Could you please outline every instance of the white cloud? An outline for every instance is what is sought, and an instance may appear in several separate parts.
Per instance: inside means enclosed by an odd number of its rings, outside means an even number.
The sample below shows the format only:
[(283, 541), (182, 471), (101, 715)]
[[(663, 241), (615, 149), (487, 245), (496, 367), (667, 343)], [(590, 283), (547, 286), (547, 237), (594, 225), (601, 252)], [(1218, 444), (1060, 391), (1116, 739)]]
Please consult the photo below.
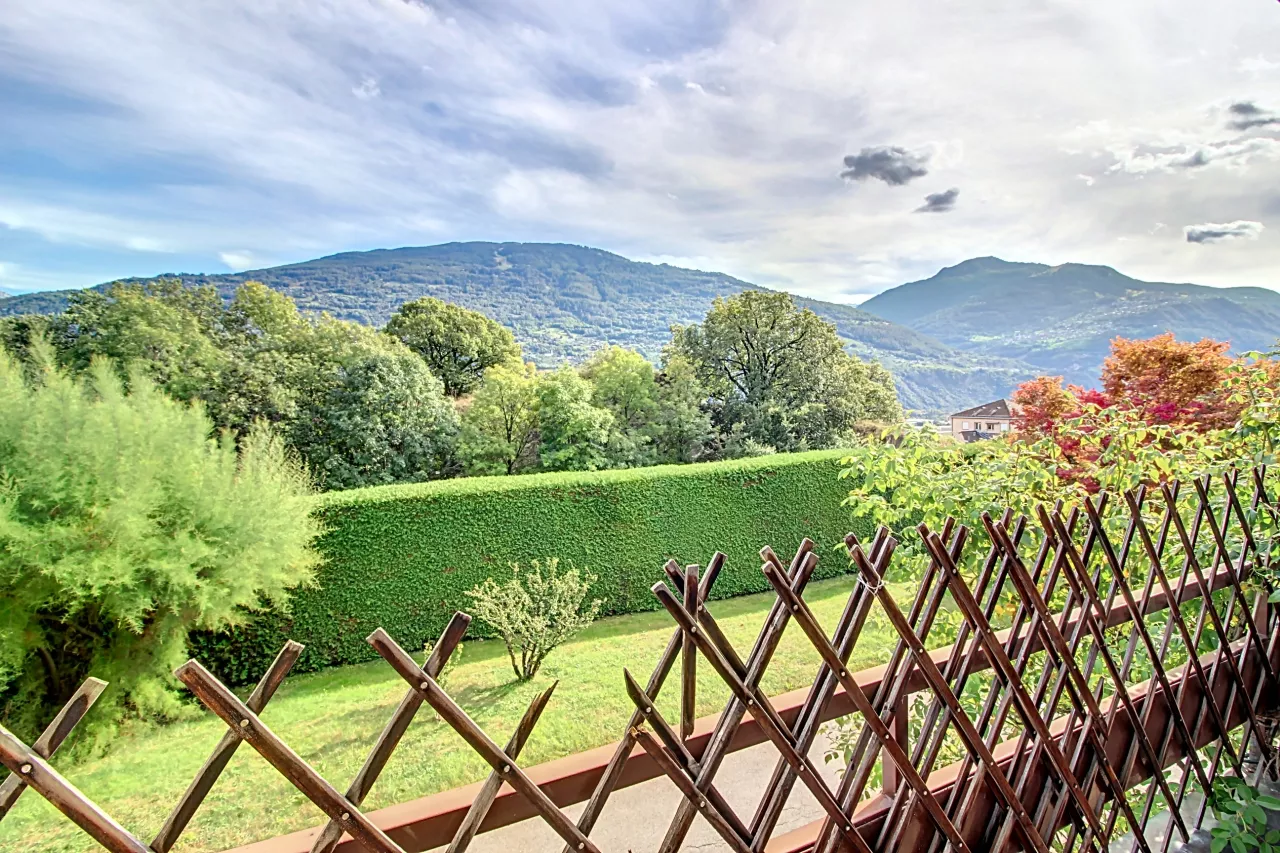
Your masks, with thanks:
[(1126, 172), (1139, 175), (1154, 172), (1173, 173), (1210, 166), (1219, 166), (1243, 171), (1254, 159), (1280, 159), (1280, 139), (1265, 137), (1254, 137), (1233, 140), (1147, 149), (1139, 147), (1115, 151), (1116, 162), (1108, 168), (1109, 172)]
[(223, 251), (218, 254), (219, 260), (233, 272), (239, 272), (250, 269), (261, 268), (268, 265), (255, 258), (252, 253), (244, 251)]
[(1237, 66), (1238, 70), (1255, 76), (1274, 72), (1280, 69), (1280, 62), (1274, 62), (1269, 60), (1261, 54), (1254, 57), (1248, 57), (1240, 60)]
[[(784, 6), (623, 0), (498, 0), (483, 14), (461, 0), (281, 0), (267, 5), (235, 0), (209, 7), (105, 0), (46, 0), (9, 9), (0, 24), (0, 92), (27, 91), (22, 104), (0, 105), (21, 131), (0, 138), (0, 155), (33, 153), (62, 166), (42, 172), (0, 172), (0, 224), (58, 241), (115, 250), (196, 253), (232, 268), (251, 258), (298, 258), (357, 248), (479, 238), (572, 241), (636, 256), (699, 259), (703, 266), (809, 294), (850, 300), (972, 256), (992, 254), (1027, 260), (1108, 263), (1150, 279), (1267, 284), (1280, 262), (1277, 240), (1239, 241), (1231, 253), (1203, 253), (1150, 222), (1263, 221), (1275, 208), (1280, 176), (1280, 141), (1268, 131), (1233, 137), (1211, 108), (1264, 94), (1251, 75), (1271, 73), (1280, 20), (1265, 4), (1206, 5), (1196, 0), (1018, 4), (989, 0), (953, 5), (802, 0)], [(841, 182), (842, 158), (877, 145), (932, 152), (926, 186)], [(945, 217), (912, 216), (922, 194), (955, 186), (969, 199)], [(107, 180), (84, 180), (85, 164), (99, 164)]]

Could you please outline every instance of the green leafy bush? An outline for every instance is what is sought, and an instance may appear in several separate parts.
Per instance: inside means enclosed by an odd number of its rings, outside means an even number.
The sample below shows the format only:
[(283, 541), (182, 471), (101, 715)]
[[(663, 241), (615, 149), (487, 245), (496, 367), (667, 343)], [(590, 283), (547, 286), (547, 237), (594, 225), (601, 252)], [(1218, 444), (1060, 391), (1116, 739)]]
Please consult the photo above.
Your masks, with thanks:
[(552, 651), (591, 623), (598, 614), (602, 603), (599, 599), (586, 600), (590, 585), (596, 578), (591, 574), (581, 578), (576, 568), (560, 571), (558, 557), (545, 560), (532, 560), (531, 569), (522, 572), (519, 565), (512, 565), (512, 576), (501, 585), (489, 577), (468, 593), (471, 603), (470, 613), (485, 623), (504, 640), (517, 680), (530, 681)]
[(33, 346), (36, 381), (25, 381), (22, 368), (0, 352), (0, 720), (26, 736), (37, 731), (90, 673), (112, 683), (88, 722), (104, 731), (125, 713), (169, 718), (181, 712), (170, 672), (184, 657), (188, 632), (194, 628), (217, 629), (245, 618), (246, 608), (265, 602), (281, 610), (289, 589), (310, 580), (317, 556), (310, 546), (319, 529), (305, 475), (272, 432), (252, 429), (237, 446), (230, 437), (210, 441), (212, 425), (202, 408), (188, 406), (163, 395), (139, 369), (130, 376), (127, 395), (113, 366), (96, 360), (81, 379), (48, 367), (52, 357), (46, 345)]
[(713, 593), (720, 599), (770, 589), (760, 569), (759, 549), (767, 543), (780, 550), (795, 548), (806, 535), (823, 547), (819, 576), (828, 577), (848, 571), (848, 559), (829, 550), (850, 530), (864, 536), (871, 524), (853, 521), (841, 502), (848, 488), (838, 477), (838, 450), (729, 461), (633, 469), (478, 478), (387, 486), (325, 494), (318, 499), (317, 516), (327, 529), (316, 545), (328, 559), (318, 572), (316, 587), (296, 592), (288, 615), (272, 614), (233, 631), (193, 637), (194, 656), (238, 683), (256, 680), (287, 637), (307, 645), (295, 672), (367, 660), (375, 656), (363, 639), (379, 625), (409, 648), (437, 638), (453, 611), (470, 607), (466, 593), (489, 577), (500, 583), (511, 576), (510, 564), (525, 564), (551, 553), (596, 573), (589, 597), (602, 599), (601, 615), (646, 611), (660, 607), (649, 588), (662, 577), (665, 560), (704, 564), (717, 548), (729, 557)]

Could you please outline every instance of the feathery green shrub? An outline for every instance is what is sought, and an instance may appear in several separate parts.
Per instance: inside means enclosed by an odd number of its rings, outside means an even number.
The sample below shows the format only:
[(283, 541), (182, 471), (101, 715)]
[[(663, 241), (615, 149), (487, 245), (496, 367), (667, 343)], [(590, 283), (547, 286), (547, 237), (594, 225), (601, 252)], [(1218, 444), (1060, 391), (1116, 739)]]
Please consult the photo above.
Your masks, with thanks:
[(170, 671), (183, 660), (190, 629), (217, 629), (244, 619), (247, 607), (268, 603), (278, 612), (286, 605), (289, 589), (310, 580), (317, 556), (310, 546), (320, 528), (305, 474), (272, 432), (252, 428), (237, 447), (232, 438), (209, 439), (214, 426), (201, 407), (182, 404), (161, 393), (140, 369), (132, 371), (126, 395), (119, 374), (107, 361), (96, 361), (80, 379), (53, 368), (49, 346), (35, 343), (30, 376), (12, 359), (0, 352), (0, 721), (23, 735), (35, 734), (89, 674), (111, 683), (86, 723), (103, 735), (126, 713), (171, 719), (184, 711)]

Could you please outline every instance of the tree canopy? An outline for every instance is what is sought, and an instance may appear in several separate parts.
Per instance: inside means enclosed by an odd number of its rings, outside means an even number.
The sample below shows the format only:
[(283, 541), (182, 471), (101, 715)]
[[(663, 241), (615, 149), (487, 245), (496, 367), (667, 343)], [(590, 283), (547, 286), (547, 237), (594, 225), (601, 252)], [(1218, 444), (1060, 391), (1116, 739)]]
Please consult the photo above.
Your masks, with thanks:
[(109, 359), (126, 387), (140, 370), (165, 393), (184, 402), (200, 401), (217, 429), (243, 436), (257, 420), (271, 423), (312, 472), (321, 489), (346, 488), (472, 474), (635, 467), (841, 445), (868, 422), (896, 421), (902, 413), (885, 369), (847, 354), (834, 328), (783, 294), (751, 291), (717, 302), (702, 323), (675, 330), (659, 368), (636, 351), (611, 344), (595, 350), (581, 365), (541, 371), (522, 363), (511, 333), (489, 317), (428, 297), (402, 305), (381, 332), (360, 324), (302, 312), (288, 296), (254, 281), (246, 281), (226, 300), (211, 286), (185, 286), (174, 279), (122, 284), (75, 294), (63, 315), (0, 318), (0, 345), (26, 362), (33, 342), (48, 337), (60, 366), (83, 373), (96, 358)]
[(807, 309), (798, 309), (789, 294), (761, 291), (745, 291), (734, 296), (716, 300), (702, 323), (675, 328), (668, 355), (686, 359), (713, 400), (713, 418), (726, 434), (741, 423), (740, 430), (753, 439), (781, 450), (828, 446), (860, 420), (897, 421), (902, 415), (889, 373), (877, 365), (864, 363), (845, 352), (834, 327)]
[(470, 392), (480, 380), (487, 368), (520, 357), (520, 350), (510, 330), (483, 314), (431, 297), (423, 297), (400, 306), (392, 315), (384, 330), (389, 335), (398, 339), (424, 359), (432, 372), (442, 380), (445, 392), (450, 396), (457, 397)]

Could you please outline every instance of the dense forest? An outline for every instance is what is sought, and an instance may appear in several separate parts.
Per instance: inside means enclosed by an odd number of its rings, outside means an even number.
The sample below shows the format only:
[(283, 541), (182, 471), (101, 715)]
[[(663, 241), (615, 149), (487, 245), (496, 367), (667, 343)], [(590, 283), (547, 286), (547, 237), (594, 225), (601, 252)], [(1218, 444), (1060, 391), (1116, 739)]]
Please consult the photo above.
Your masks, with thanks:
[(380, 330), (362, 323), (302, 312), (290, 297), (256, 282), (244, 282), (227, 301), (215, 287), (169, 281), (117, 284), (73, 293), (61, 313), (0, 317), (0, 343), (36, 377), (49, 361), (78, 374), (108, 360), (126, 383), (140, 370), (170, 397), (202, 406), (218, 430), (246, 436), (256, 423), (271, 423), (323, 488), (336, 489), (465, 475), (616, 468), (747, 456), (837, 446), (873, 425), (898, 421), (903, 416), (891, 377), (883, 367), (848, 354), (834, 326), (779, 292), (750, 290), (715, 301), (703, 318), (673, 329), (655, 365), (642, 352), (604, 344), (576, 365), (540, 369), (526, 358), (510, 329), (480, 313), (426, 296), (399, 306)]

